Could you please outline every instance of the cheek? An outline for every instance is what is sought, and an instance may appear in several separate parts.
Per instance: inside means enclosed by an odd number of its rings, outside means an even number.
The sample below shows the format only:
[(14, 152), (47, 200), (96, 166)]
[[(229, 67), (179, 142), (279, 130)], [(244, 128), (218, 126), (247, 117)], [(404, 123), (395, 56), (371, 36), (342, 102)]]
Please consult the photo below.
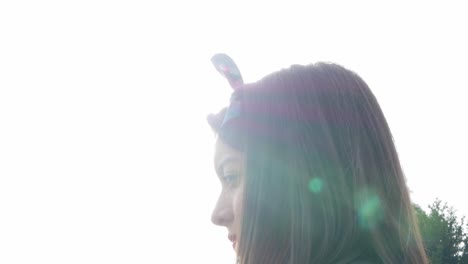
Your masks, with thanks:
[(242, 211), (243, 197), (243, 188), (241, 185), (236, 191), (233, 196), (233, 209), (236, 221), (239, 222), (241, 218)]

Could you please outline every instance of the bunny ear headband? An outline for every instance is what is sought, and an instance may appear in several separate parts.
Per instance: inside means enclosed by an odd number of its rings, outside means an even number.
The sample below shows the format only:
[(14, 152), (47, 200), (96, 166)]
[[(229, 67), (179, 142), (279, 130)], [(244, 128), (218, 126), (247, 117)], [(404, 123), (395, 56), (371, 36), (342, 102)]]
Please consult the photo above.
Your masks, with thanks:
[(240, 116), (241, 109), (240, 98), (240, 87), (244, 84), (243, 79), (239, 70), (232, 58), (225, 54), (220, 53), (213, 56), (211, 60), (216, 69), (221, 75), (227, 79), (230, 85), (234, 91), (231, 97), (230, 105), (226, 112), (223, 122), (221, 124), (221, 128), (230, 120)]
[(215, 67), (218, 72), (229, 81), (230, 84), (233, 89), (236, 90), (241, 86), (243, 85), (243, 79), (239, 70), (232, 58), (225, 54), (220, 53), (215, 55), (211, 58), (211, 61)]

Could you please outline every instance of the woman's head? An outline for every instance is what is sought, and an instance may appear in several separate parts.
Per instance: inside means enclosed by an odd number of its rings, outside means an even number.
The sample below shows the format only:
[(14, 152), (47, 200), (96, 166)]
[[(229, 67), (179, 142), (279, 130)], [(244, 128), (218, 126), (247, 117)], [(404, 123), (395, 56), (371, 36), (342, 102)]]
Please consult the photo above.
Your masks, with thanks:
[[(347, 263), (357, 259), (390, 263), (425, 263), (425, 257), (404, 178), (388, 125), (376, 99), (364, 81), (356, 74), (338, 65), (325, 63), (303, 66), (296, 65), (267, 76), (256, 83), (244, 85), (234, 92), (230, 107), (209, 118), (210, 125), (218, 134), (215, 161), (224, 188), (212, 217), (214, 223), (228, 227), (230, 234), (236, 234), (239, 263)], [(238, 158), (227, 165), (225, 169), (221, 164), (229, 154)]]

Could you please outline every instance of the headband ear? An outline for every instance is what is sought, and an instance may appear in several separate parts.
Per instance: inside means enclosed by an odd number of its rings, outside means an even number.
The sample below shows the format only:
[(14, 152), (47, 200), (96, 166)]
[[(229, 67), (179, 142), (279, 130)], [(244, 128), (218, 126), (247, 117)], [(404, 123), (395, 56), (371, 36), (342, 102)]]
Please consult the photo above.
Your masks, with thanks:
[(239, 70), (232, 58), (225, 54), (221, 53), (217, 54), (215, 54), (211, 59), (211, 61), (215, 67), (217, 71), (223, 75), (229, 82), (230, 86), (235, 90), (244, 84), (243, 79)]

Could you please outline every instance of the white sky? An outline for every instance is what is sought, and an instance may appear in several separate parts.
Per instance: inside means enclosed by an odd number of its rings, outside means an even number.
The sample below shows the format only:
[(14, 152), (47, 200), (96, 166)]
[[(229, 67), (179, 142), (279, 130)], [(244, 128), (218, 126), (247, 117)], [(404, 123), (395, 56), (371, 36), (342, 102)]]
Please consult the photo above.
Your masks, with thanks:
[(441, 1), (386, 1), (385, 5), (375, 1), (269, 2), (239, 1), (59, 1), (17, 1), (0, 1), (0, 263), (232, 263), (233, 255), (226, 230), (211, 225), (210, 215), (220, 188), (212, 168), (213, 136), (205, 121), (206, 114), (217, 111), (228, 102), (230, 89), (210, 64), (210, 56), (217, 52), (226, 52), (236, 60), (247, 82), (253, 82), (273, 71), (295, 64), (303, 64), (324, 60), (340, 63), (361, 75), (377, 96), (391, 127), (414, 201), (424, 207), (438, 197), (468, 216), (467, 169), (468, 129), (466, 123), (468, 82), (466, 74), (468, 9), (461, 2)]

